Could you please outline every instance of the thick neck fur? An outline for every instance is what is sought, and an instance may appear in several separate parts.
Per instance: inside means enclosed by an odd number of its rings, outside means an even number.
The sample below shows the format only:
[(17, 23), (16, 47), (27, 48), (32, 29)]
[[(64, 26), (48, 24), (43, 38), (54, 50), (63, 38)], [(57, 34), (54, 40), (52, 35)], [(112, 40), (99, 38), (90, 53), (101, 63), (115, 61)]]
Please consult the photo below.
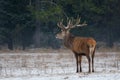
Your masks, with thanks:
[(72, 44), (74, 37), (72, 34), (69, 33), (64, 37), (63, 42), (64, 40), (64, 44), (67, 48), (71, 49), (72, 48)]

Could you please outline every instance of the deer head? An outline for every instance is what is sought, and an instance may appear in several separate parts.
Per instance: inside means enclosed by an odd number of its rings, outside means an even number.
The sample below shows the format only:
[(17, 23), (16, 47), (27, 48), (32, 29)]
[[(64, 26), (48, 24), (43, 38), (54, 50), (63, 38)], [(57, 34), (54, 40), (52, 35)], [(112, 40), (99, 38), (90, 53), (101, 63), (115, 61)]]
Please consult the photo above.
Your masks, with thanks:
[[(57, 23), (57, 25), (60, 29), (61, 27), (61, 32), (56, 35), (56, 38), (60, 39), (64, 39), (64, 37), (70, 33), (69, 31), (73, 28), (78, 27), (82, 27), (87, 25), (85, 22), (81, 24), (80, 23), (80, 18), (75, 19), (77, 20), (69, 19), (69, 21), (68, 19), (67, 26), (63, 25), (63, 20)], [(74, 22), (75, 22), (75, 23), (74, 24)]]

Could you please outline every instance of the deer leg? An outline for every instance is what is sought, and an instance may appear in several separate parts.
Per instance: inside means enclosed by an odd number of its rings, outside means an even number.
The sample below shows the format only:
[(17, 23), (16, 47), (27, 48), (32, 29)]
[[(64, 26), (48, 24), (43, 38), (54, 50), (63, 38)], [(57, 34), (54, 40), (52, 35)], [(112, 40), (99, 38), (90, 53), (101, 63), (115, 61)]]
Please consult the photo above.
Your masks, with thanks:
[(78, 56), (75, 52), (76, 64), (76, 73), (78, 73)]
[(90, 56), (87, 56), (88, 61), (89, 65), (89, 74), (91, 71), (91, 61)]
[(92, 72), (94, 72), (94, 57), (92, 57)]
[(92, 57), (92, 72), (94, 72), (94, 59), (95, 49), (94, 49)]
[(80, 54), (79, 58), (80, 68), (80, 72), (82, 72), (81, 64), (82, 56)]

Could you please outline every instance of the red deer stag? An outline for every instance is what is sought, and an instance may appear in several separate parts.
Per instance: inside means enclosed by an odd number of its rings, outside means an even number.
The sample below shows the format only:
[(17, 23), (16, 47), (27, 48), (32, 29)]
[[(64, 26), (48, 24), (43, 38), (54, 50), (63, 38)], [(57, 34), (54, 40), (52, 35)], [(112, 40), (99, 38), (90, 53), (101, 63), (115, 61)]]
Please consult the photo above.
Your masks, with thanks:
[[(77, 27), (82, 27), (88, 25), (85, 23), (80, 24), (80, 18), (77, 18), (74, 22), (76, 23), (74, 24), (73, 25), (73, 20), (68, 20), (67, 26), (63, 25), (63, 19), (62, 21), (57, 23), (58, 27), (61, 28), (61, 32), (56, 35), (56, 38), (61, 39), (63, 39), (64, 45), (71, 50), (72, 50), (75, 56), (76, 60), (76, 67), (77, 65), (76, 69), (77, 68), (76, 72), (82, 72), (81, 64), (81, 60), (83, 55), (87, 57), (89, 65), (89, 72), (91, 72), (91, 61), (92, 63), (92, 72), (94, 72), (94, 56), (95, 52), (96, 42), (93, 38), (87, 37), (81, 37), (75, 36), (70, 33), (70, 29)], [(78, 69), (78, 67), (80, 64), (80, 69)]]

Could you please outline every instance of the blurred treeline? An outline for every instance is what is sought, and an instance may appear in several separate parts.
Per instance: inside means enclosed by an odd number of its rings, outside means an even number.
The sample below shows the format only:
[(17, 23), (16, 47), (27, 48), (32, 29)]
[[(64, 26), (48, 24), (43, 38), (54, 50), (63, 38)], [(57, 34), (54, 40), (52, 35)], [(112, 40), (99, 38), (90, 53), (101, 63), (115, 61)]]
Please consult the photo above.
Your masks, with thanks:
[[(61, 30), (57, 27), (56, 23), (62, 19), (65, 21), (69, 18), (76, 18), (78, 15), (81, 16), (81, 22), (86, 21), (88, 25), (88, 26), (81, 28), (72, 29), (71, 32), (75, 35), (80, 36), (84, 36), (89, 37), (87, 36), (94, 37), (97, 41), (98, 42), (104, 42), (108, 45), (106, 46), (112, 47), (115, 42), (119, 42), (120, 40), (120, 0), (0, 0), (0, 48), (7, 46), (7, 48), (11, 50), (15, 49), (21, 46), (23, 50), (27, 48), (27, 47), (36, 48), (41, 48), (39, 47), (46, 48), (50, 48), (48, 47), (55, 48), (60, 48), (61, 44), (60, 40), (55, 39), (55, 34)], [(66, 24), (66, 22), (63, 23)]]

